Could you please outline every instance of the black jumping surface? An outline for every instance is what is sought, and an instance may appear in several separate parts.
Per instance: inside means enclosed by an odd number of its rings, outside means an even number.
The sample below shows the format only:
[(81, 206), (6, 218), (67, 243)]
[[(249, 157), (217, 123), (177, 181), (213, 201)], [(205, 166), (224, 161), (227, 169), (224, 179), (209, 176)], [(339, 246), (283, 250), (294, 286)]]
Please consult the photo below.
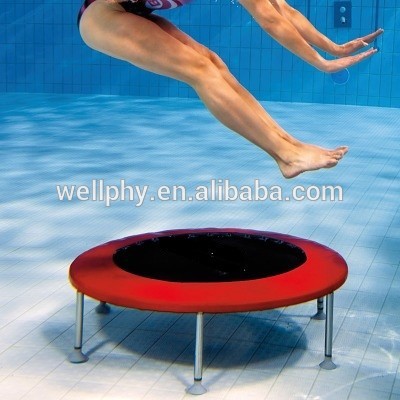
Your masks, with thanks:
[(116, 265), (127, 272), (149, 278), (173, 282), (225, 282), (249, 280), (273, 276), (293, 270), (303, 264), (306, 260), (306, 255), (302, 249), (290, 243), (260, 235), (217, 232), (218, 233), (180, 234), (160, 237), (142, 241), (118, 249), (113, 256), (113, 260)]

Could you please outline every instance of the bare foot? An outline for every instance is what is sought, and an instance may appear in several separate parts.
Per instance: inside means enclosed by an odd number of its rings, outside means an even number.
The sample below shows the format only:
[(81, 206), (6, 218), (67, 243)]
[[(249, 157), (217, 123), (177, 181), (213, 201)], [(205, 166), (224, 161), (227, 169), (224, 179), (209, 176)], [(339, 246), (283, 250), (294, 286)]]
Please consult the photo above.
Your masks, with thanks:
[(333, 150), (324, 149), (313, 145), (303, 144), (296, 148), (290, 156), (286, 157), (286, 160), (277, 160), (280, 169), (284, 177), (289, 179), (295, 177), (304, 172), (308, 171), (317, 170), (323, 168), (331, 168), (337, 165), (338, 163), (348, 151), (348, 147), (344, 146), (339, 147)]

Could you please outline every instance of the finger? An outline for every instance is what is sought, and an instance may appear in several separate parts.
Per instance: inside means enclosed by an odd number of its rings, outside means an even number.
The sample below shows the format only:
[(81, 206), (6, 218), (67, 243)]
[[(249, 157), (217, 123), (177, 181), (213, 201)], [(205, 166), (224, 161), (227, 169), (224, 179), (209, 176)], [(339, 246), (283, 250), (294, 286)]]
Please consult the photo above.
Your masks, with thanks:
[(368, 46), (370, 44), (362, 39), (359, 39), (355, 41), (354, 44), (352, 51), (351, 51), (352, 53), (361, 49)]
[(376, 53), (377, 51), (378, 50), (372, 48), (368, 50), (353, 56), (350, 56), (339, 59), (337, 59), (336, 66), (336, 67), (333, 72), (337, 72), (345, 68), (350, 67), (362, 61)]
[(359, 56), (363, 59), (373, 55), (374, 54), (378, 52), (378, 49), (374, 48), (371, 48), (367, 50), (358, 54), (357, 56)]
[(350, 42), (347, 44), (348, 48), (348, 54), (346, 55), (349, 55), (355, 52), (368, 46), (369, 46), (369, 43), (367, 42), (362, 38), (358, 39), (356, 39), (351, 42)]
[(371, 48), (370, 49), (352, 56), (349, 56), (333, 60), (330, 61), (330, 66), (328, 71), (331, 73), (334, 73), (356, 64), (362, 61), (371, 56), (377, 52), (377, 49)]
[(365, 36), (362, 38), (361, 39), (369, 44), (370, 43), (373, 41), (385, 31), (381, 28), (370, 34)]
[(356, 55), (351, 57), (352, 59), (353, 57), (352, 63), (349, 65), (353, 65), (366, 59), (370, 57), (377, 52), (377, 49), (372, 48), (368, 50), (360, 53)]

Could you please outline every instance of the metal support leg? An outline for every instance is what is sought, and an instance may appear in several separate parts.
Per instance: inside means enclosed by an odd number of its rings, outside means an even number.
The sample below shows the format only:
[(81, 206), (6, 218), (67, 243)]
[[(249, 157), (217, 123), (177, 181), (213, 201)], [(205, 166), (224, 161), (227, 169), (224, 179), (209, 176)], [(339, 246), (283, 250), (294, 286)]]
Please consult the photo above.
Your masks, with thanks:
[(324, 312), (324, 299), (323, 297), (317, 299), (317, 312), (312, 318), (312, 319), (319, 320), (325, 320), (326, 318), (326, 316)]
[(96, 313), (101, 314), (109, 314), (111, 310), (110, 306), (105, 302), (101, 301), (100, 302), (96, 307), (95, 309)]
[(74, 348), (73, 352), (69, 356), (69, 361), (73, 363), (82, 363), (87, 361), (88, 357), (81, 351), (82, 347), (83, 327), (83, 319), (84, 301), (84, 297), (83, 293), (77, 292), (76, 305), (76, 312), (75, 335), (75, 341)]
[(207, 391), (202, 384), (203, 355), (203, 337), (204, 319), (203, 312), (197, 313), (196, 326), (196, 338), (195, 351), (194, 374), (194, 384), (185, 390), (192, 395), (200, 395), (206, 393)]
[(327, 315), (325, 327), (325, 357), (324, 361), (320, 363), (320, 367), (324, 369), (331, 370), (336, 368), (336, 365), (332, 361), (332, 351), (333, 329), (333, 309), (334, 293), (326, 295), (326, 309)]

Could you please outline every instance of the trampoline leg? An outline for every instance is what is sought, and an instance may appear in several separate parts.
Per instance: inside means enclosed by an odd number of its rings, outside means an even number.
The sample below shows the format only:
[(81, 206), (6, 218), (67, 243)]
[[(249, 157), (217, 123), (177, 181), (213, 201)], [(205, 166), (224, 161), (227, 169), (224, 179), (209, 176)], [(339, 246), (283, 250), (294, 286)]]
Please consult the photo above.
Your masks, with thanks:
[(200, 395), (206, 393), (207, 391), (202, 384), (203, 353), (203, 337), (204, 319), (203, 312), (197, 313), (196, 326), (196, 335), (195, 352), (194, 375), (194, 381), (193, 385), (186, 389), (187, 393), (194, 395)]
[(333, 307), (334, 293), (331, 293), (326, 296), (326, 309), (327, 315), (325, 327), (325, 357), (324, 361), (320, 363), (320, 367), (327, 370), (332, 370), (336, 368), (336, 366), (332, 360), (332, 352), (333, 330)]
[(312, 319), (319, 320), (325, 320), (326, 318), (326, 316), (324, 312), (324, 299), (323, 297), (317, 299), (317, 312), (312, 318)]
[(83, 325), (83, 319), (84, 301), (84, 297), (83, 293), (77, 292), (76, 307), (76, 312), (75, 335), (75, 341), (74, 348), (73, 352), (69, 356), (69, 361), (73, 363), (82, 363), (87, 361), (88, 357), (82, 353), (82, 347)]
[(100, 302), (95, 308), (96, 313), (101, 314), (109, 314), (111, 310), (110, 306), (105, 302), (101, 301)]

